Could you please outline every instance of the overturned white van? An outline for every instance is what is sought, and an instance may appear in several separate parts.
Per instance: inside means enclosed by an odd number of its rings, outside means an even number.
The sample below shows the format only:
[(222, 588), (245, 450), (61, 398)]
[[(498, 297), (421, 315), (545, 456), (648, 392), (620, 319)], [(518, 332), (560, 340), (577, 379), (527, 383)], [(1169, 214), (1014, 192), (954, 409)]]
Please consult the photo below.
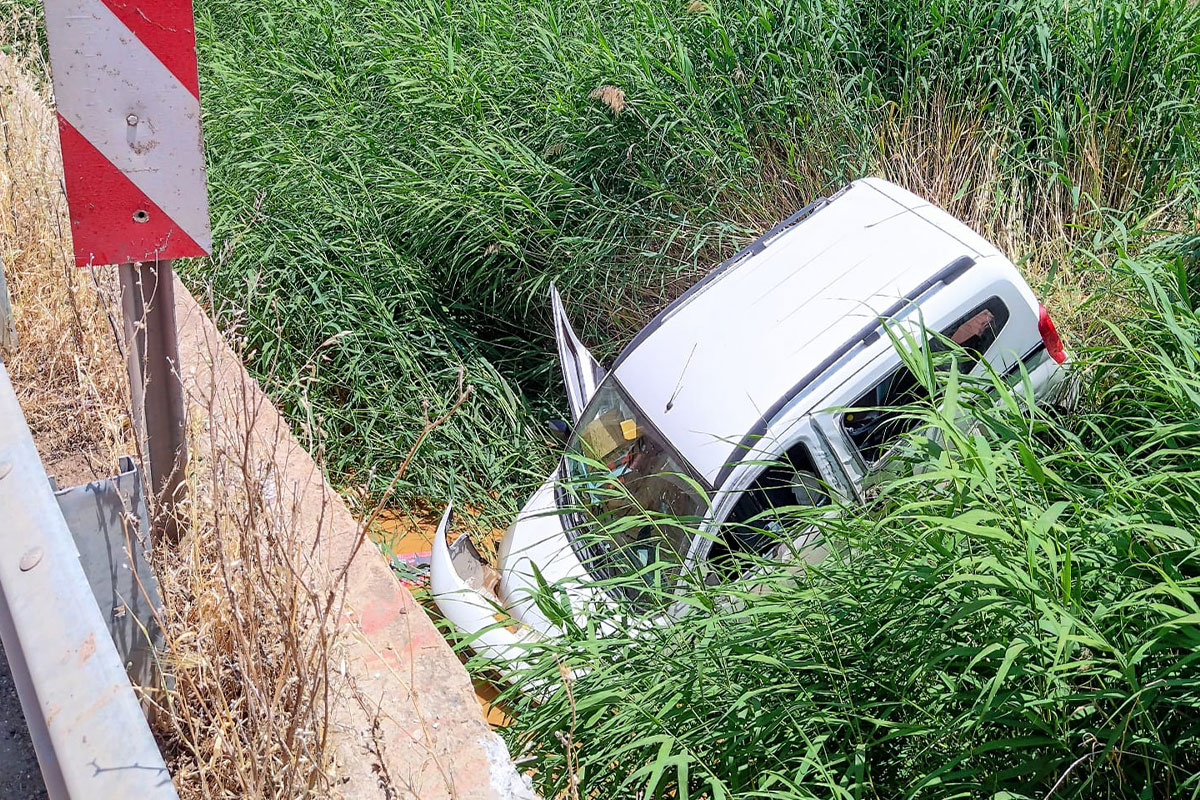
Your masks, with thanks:
[[(1016, 374), (1023, 364), (1038, 395), (1047, 395), (1063, 385), (1065, 353), (1053, 323), (1015, 267), (1000, 251), (948, 214), (885, 180), (865, 179), (810, 204), (706, 275), (650, 322), (605, 370), (576, 337), (557, 292), (552, 293), (557, 340), (573, 420), (564, 458), (506, 531), (495, 566), (485, 563), (466, 536), (448, 544), (449, 507), (435, 537), (430, 582), (438, 609), (468, 637), (475, 651), (502, 661), (520, 660), (521, 642), (557, 632), (532, 598), (539, 581), (575, 583), (574, 592), (587, 594), (587, 580), (652, 563), (675, 564), (678, 571), (697, 569), (734, 551), (767, 547), (771, 537), (736, 535), (734, 521), (757, 518), (774, 505), (822, 505), (832, 492), (854, 499), (912, 420), (887, 409), (913, 401), (919, 383), (902, 361), (884, 326), (934, 330), (975, 358), (962, 369)], [(611, 521), (626, 510), (694, 520), (693, 525), (632, 524), (608, 543), (577, 534), (596, 515)], [(618, 481), (627, 491), (624, 501), (579, 489), (594, 480)]]

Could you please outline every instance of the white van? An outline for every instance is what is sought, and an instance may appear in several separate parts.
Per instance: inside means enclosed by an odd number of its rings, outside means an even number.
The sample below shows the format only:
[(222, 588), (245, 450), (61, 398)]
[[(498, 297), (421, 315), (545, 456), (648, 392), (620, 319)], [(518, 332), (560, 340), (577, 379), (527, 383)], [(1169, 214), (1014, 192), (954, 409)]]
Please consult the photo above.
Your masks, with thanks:
[[(972, 369), (1014, 374), (1023, 362), (1039, 397), (1060, 389), (1066, 353), (1050, 318), (1010, 260), (961, 222), (898, 186), (866, 178), (809, 205), (713, 270), (651, 321), (605, 370), (584, 347), (570, 326), (558, 292), (551, 292), (556, 332), (572, 419), (565, 456), (504, 535), (495, 567), (485, 562), (465, 535), (448, 544), (451, 509), (447, 508), (433, 545), (430, 583), (439, 611), (471, 639), (474, 650), (503, 662), (520, 660), (519, 642), (557, 633), (531, 597), (539, 580), (572, 584), (576, 608), (588, 606), (587, 581), (655, 562), (694, 570), (730, 551), (762, 548), (769, 537), (734, 535), (734, 522), (757, 518), (774, 505), (822, 505), (831, 491), (854, 499), (913, 420), (886, 410), (915, 400), (921, 385), (903, 364), (885, 327), (935, 330), (976, 358)], [(642, 510), (700, 521), (698, 525), (631, 525), (608, 545), (578, 533), (596, 515), (608, 521)], [(566, 487), (588, 486), (591, 479), (617, 482), (628, 490), (626, 500)]]

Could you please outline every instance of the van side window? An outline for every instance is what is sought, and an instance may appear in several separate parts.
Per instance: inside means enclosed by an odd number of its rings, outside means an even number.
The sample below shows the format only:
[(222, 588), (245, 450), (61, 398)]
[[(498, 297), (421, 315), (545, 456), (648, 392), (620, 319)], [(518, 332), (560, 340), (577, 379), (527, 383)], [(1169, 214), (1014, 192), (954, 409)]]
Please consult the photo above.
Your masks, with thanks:
[[(896, 438), (915, 427), (919, 420), (899, 413), (896, 408), (928, 398), (928, 393), (907, 367), (902, 365), (854, 401), (842, 418), (843, 428), (868, 465), (874, 465), (884, 457)], [(1009, 318), (1009, 311), (1001, 299), (993, 296), (961, 317), (943, 331), (942, 335), (968, 352), (967, 363), (959, 362), (961, 372), (968, 372), (978, 363), (997, 338)], [(935, 353), (947, 350), (948, 346), (941, 340), (930, 337), (929, 349)]]
[(762, 554), (780, 539), (774, 535), (783, 531), (779, 522), (769, 511), (796, 507), (828, 505), (830, 500), (808, 447), (803, 443), (798, 443), (781, 456), (778, 462), (768, 465), (751, 486), (746, 489), (725, 520), (721, 539), (713, 545), (709, 557), (710, 561), (734, 552)]
[(842, 415), (843, 428), (868, 465), (874, 465), (886, 454), (892, 441), (915, 426), (920, 420), (899, 413), (898, 408), (928, 398), (928, 394), (916, 377), (906, 366), (901, 366), (853, 402), (852, 408)]

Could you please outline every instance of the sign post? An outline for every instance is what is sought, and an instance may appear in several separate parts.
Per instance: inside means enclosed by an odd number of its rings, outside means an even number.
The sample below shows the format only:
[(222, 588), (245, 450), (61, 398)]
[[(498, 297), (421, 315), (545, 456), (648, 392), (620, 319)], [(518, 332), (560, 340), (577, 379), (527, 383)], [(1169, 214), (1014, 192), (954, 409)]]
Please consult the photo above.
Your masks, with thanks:
[(176, 503), (182, 498), (186, 463), (186, 431), (174, 309), (173, 259), (207, 255), (211, 249), (192, 6), (190, 0), (43, 0), (76, 265), (87, 266), (119, 264), (127, 359), (135, 427), (141, 431), (158, 510), (153, 524), (159, 536), (171, 542), (177, 538)]
[(160, 541), (174, 543), (179, 540), (178, 518), (174, 505), (185, 497), (187, 454), (185, 406), (180, 375), (174, 296), (174, 278), (171, 260), (123, 264), (118, 267), (125, 332), (127, 367), (131, 388), (131, 412), (144, 437), (146, 456), (150, 467), (151, 491), (158, 500), (153, 526)]

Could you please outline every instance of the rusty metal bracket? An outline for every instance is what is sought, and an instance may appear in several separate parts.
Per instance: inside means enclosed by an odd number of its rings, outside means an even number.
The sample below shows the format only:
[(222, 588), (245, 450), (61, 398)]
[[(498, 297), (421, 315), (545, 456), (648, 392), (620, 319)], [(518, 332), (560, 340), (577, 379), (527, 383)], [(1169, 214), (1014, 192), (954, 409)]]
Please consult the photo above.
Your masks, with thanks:
[(0, 551), (0, 634), (49, 796), (55, 800), (113, 800), (136, 797), (140, 800), (178, 800), (176, 791), (108, 631), (79, 558), (77, 548), (51, 488), (6, 371), (0, 363)]

